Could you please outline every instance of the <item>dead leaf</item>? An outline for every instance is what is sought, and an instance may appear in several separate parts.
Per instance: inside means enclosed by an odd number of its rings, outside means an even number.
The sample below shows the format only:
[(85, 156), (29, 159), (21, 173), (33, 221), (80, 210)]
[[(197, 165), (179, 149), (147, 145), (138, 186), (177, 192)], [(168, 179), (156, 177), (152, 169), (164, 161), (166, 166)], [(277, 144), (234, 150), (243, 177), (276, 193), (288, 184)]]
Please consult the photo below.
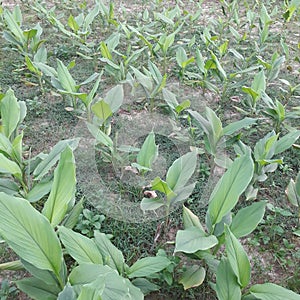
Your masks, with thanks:
[(157, 195), (155, 191), (144, 191), (144, 195), (148, 198), (157, 198)]

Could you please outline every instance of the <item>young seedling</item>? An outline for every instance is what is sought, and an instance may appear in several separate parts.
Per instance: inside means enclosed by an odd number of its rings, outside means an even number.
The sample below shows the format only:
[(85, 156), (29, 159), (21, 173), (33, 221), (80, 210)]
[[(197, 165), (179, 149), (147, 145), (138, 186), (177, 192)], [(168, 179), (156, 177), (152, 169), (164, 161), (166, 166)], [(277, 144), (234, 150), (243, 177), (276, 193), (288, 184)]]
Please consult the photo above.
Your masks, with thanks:
[(168, 229), (169, 223), (169, 216), (171, 208), (175, 205), (186, 200), (190, 196), (194, 189), (196, 182), (191, 184), (187, 184), (194, 172), (196, 168), (197, 160), (197, 156), (196, 152), (188, 152), (173, 162), (173, 163), (167, 172), (166, 179), (162, 180), (160, 177), (156, 177), (151, 183), (151, 188), (164, 194), (164, 198), (146, 198), (142, 199), (141, 204), (141, 208), (143, 211), (150, 210), (155, 210), (163, 206), (164, 206), (165, 210), (165, 218), (166, 230)]
[(41, 35), (43, 31), (40, 25), (38, 24), (31, 29), (25, 30), (22, 29), (22, 23), (23, 19), (21, 10), (18, 4), (11, 13), (8, 9), (4, 9), (3, 16), (7, 30), (4, 31), (3, 35), (5, 39), (16, 47), (14, 49), (21, 53), (23, 56), (27, 55), (31, 58), (36, 54), (38, 50), (45, 41), (46, 40), (41, 40)]

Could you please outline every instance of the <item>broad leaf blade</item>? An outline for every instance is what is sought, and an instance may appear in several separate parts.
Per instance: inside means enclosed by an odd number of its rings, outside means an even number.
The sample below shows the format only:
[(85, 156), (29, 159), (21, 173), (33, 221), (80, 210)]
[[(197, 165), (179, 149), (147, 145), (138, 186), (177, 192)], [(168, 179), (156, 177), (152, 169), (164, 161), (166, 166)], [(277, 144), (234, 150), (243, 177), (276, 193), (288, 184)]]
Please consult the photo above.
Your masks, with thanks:
[(150, 210), (155, 210), (164, 205), (165, 203), (163, 199), (157, 198), (143, 198), (141, 202), (140, 207), (143, 211)]
[(63, 63), (63, 62), (58, 59), (57, 60), (57, 73), (58, 79), (61, 85), (65, 91), (70, 92), (77, 92), (76, 84), (70, 73), (68, 69)]
[(90, 239), (78, 233), (77, 233), (70, 229), (63, 227), (59, 227), (59, 236), (67, 251), (79, 264), (86, 263), (103, 264), (102, 257), (98, 249), (93, 240)]
[(166, 182), (172, 190), (176, 193), (176, 191), (185, 186), (185, 185), (191, 177), (193, 174), (195, 170), (197, 161), (197, 155), (195, 151), (191, 152), (189, 152), (175, 160), (174, 162), (169, 169), (167, 173), (166, 180)]
[(200, 228), (196, 227), (190, 227), (186, 229), (177, 231), (176, 240), (175, 252), (195, 253), (196, 252), (200, 250), (206, 250), (211, 248), (218, 244), (218, 239), (214, 236), (213, 235), (209, 236), (205, 236), (205, 234)]
[(219, 223), (226, 214), (231, 211), (236, 204), (240, 196), (244, 191), (246, 189), (252, 178), (254, 169), (254, 165), (250, 155), (250, 150), (248, 153), (234, 160), (232, 164), (226, 172), (222, 177), (216, 186), (212, 193), (209, 201), (208, 212), (208, 216), (212, 225)]
[(231, 224), (230, 227), (231, 232), (235, 235), (236, 238), (239, 238), (245, 236), (249, 234), (255, 229), (262, 219), (265, 213), (266, 201), (260, 201), (262, 202), (257, 202), (238, 211), (238, 212), (233, 219)]
[(259, 284), (253, 285), (250, 289), (250, 293), (257, 298), (263, 300), (283, 300), (281, 299), (290, 300), (300, 300), (300, 295), (295, 293), (292, 291), (272, 283), (266, 283), (264, 284)]
[(241, 291), (239, 286), (236, 280), (236, 277), (232, 269), (228, 260), (223, 258), (219, 264), (216, 275), (216, 291), (218, 298), (218, 299), (227, 300), (231, 300), (235, 299), (237, 300), (241, 299)]
[(96, 140), (102, 144), (109, 148), (112, 148), (113, 146), (113, 142), (111, 138), (97, 127), (93, 124), (87, 122), (86, 124), (89, 131)]
[(61, 157), (58, 165), (54, 172), (54, 179), (51, 191), (48, 199), (45, 204), (42, 212), (49, 220), (52, 226), (54, 227), (60, 223), (64, 217), (67, 211), (69, 203), (75, 198), (76, 181), (75, 162), (73, 153), (70, 147), (66, 146), (68, 147), (61, 153)]
[(83, 263), (76, 267), (72, 270), (69, 276), (69, 280), (72, 286), (79, 285), (87, 284), (92, 282), (98, 277), (102, 275), (105, 275), (109, 273), (115, 273), (115, 270), (111, 269), (110, 267), (96, 264), (87, 263)]
[(50, 192), (53, 182), (51, 181), (47, 182), (40, 182), (33, 187), (26, 196), (26, 199), (31, 203), (39, 201), (41, 199)]
[(71, 210), (68, 214), (66, 218), (64, 220), (62, 224), (65, 227), (71, 229), (77, 225), (79, 217), (82, 212), (84, 207), (83, 206), (83, 197)]
[(5, 156), (1, 153), (0, 154), (0, 173), (9, 174), (16, 176), (17, 178), (21, 178), (22, 174), (22, 172), (20, 168), (15, 162), (10, 160)]
[(40, 300), (40, 299), (47, 300), (56, 300), (58, 295), (60, 291), (56, 286), (50, 285), (36, 278), (32, 277), (28, 278), (25, 278), (16, 282), (18, 288), (24, 292), (33, 299)]
[(152, 189), (159, 191), (163, 193), (167, 196), (171, 195), (172, 196), (176, 196), (176, 195), (170, 188), (167, 183), (160, 178), (161, 177), (156, 177), (151, 183)]
[(275, 142), (275, 148), (274, 155), (281, 153), (286, 150), (288, 149), (296, 142), (300, 135), (300, 130), (295, 130), (297, 131), (293, 131), (287, 134)]
[(147, 257), (140, 259), (136, 262), (129, 268), (127, 272), (128, 278), (141, 277), (146, 277), (158, 272), (159, 272), (167, 267), (171, 263), (169, 259), (165, 257), (161, 256), (158, 256), (154, 257)]
[(15, 97), (14, 93), (10, 88), (6, 93), (4, 97), (1, 102), (1, 109), (2, 129), (3, 133), (8, 139), (16, 129), (20, 120), (20, 107), (16, 97)]
[(76, 294), (73, 287), (68, 283), (67, 284), (64, 288), (63, 291), (61, 291), (58, 295), (58, 296), (57, 300), (75, 300), (77, 299)]
[(56, 163), (59, 160), (61, 152), (63, 152), (68, 145), (74, 151), (77, 147), (79, 142), (79, 138), (75, 138), (77, 139), (62, 140), (57, 143), (52, 149), (50, 153), (48, 155), (36, 168), (33, 173), (35, 180), (37, 180), (41, 179), (44, 175), (48, 173), (48, 172)]
[(197, 265), (193, 265), (193, 266), (189, 268), (183, 273), (178, 282), (182, 284), (184, 286), (184, 290), (186, 290), (190, 288), (196, 287), (202, 284), (205, 278), (206, 274), (206, 272), (204, 268)]
[(96, 102), (91, 108), (94, 113), (101, 121), (103, 123), (112, 115), (112, 111), (109, 104), (108, 104), (103, 100), (99, 100), (101, 101)]
[(102, 256), (105, 265), (107, 265), (116, 270), (121, 274), (122, 274), (124, 266), (124, 258), (122, 252), (114, 246), (104, 233), (101, 233), (97, 231), (95, 231), (95, 242)]
[(226, 135), (230, 135), (239, 130), (246, 127), (250, 126), (255, 123), (256, 123), (257, 119), (245, 117), (244, 119), (231, 123), (225, 127), (223, 129), (223, 134)]
[(61, 268), (62, 259), (62, 253), (59, 241), (47, 218), (34, 209), (27, 200), (16, 198), (0, 192), (0, 233), (10, 246), (20, 257), (41, 269), (49, 270), (58, 276)]
[(112, 112), (113, 113), (117, 112), (123, 102), (124, 94), (122, 85), (118, 85), (109, 90), (104, 99), (105, 102), (109, 105)]
[(250, 280), (250, 263), (247, 255), (242, 246), (239, 242), (238, 240), (233, 234), (228, 227), (229, 226), (225, 226), (225, 243), (228, 260), (231, 266), (233, 271), (237, 277), (238, 281), (238, 282), (242, 288), (246, 287), (248, 284)]
[(147, 137), (144, 142), (139, 153), (138, 154), (137, 159), (137, 163), (142, 166), (147, 168), (151, 169), (152, 164), (157, 157), (158, 155), (158, 147), (155, 143), (155, 136), (154, 132), (151, 132)]
[(189, 209), (184, 206), (183, 207), (183, 220), (184, 228), (186, 229), (192, 227), (197, 227), (202, 231), (204, 232), (204, 230), (202, 226), (198, 217)]

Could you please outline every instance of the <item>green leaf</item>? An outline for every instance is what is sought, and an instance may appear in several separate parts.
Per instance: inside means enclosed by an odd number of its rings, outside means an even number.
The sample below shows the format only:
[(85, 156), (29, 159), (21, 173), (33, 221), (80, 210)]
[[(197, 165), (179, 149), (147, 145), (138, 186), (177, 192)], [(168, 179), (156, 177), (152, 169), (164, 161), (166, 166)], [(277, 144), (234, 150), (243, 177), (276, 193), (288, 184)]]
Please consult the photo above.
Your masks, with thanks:
[(33, 62), (36, 63), (45, 63), (43, 64), (47, 63), (47, 50), (45, 46), (43, 44), (38, 50), (34, 56)]
[(1, 152), (0, 154), (0, 173), (9, 174), (11, 174), (15, 176), (20, 179), (22, 178), (22, 172), (19, 166), (14, 162), (5, 157)]
[(184, 286), (184, 290), (186, 290), (190, 288), (196, 287), (202, 284), (205, 278), (206, 274), (206, 272), (204, 268), (197, 265), (193, 265), (193, 266), (188, 268), (181, 276), (178, 282), (182, 284)]
[(24, 270), (24, 267), (20, 260), (15, 260), (17, 261), (13, 261), (2, 263), (0, 263), (0, 271), (7, 270), (17, 271), (18, 270)]
[(222, 80), (225, 80), (227, 77), (225, 70), (224, 70), (215, 54), (211, 51), (210, 52), (211, 56), (213, 60), (216, 65), (219, 72), (221, 76)]
[(95, 139), (99, 142), (107, 147), (112, 149), (113, 145), (113, 142), (109, 136), (107, 135), (97, 127), (96, 126), (92, 124), (87, 122), (86, 124), (88, 128), (88, 129)]
[(54, 172), (54, 179), (50, 194), (45, 204), (42, 212), (49, 220), (52, 226), (54, 227), (60, 223), (63, 219), (67, 211), (70, 202), (75, 199), (76, 180), (75, 163), (73, 152), (68, 145), (61, 154), (60, 160), (58, 165)]
[(218, 117), (213, 110), (208, 107), (206, 107), (206, 112), (207, 120), (203, 117), (197, 112), (196, 111), (188, 110), (188, 111), (192, 116), (200, 125), (202, 129), (205, 133), (209, 142), (208, 152), (216, 156), (217, 152), (217, 146), (219, 141), (223, 134), (223, 130), (221, 121)]
[(144, 295), (150, 294), (148, 293), (155, 291), (157, 291), (161, 288), (158, 285), (154, 284), (148, 280), (144, 278), (137, 278), (132, 280), (132, 284), (141, 290)]
[(259, 95), (261, 95), (261, 92), (266, 90), (266, 80), (264, 70), (261, 70), (260, 72), (256, 74), (252, 83), (251, 88), (254, 91)]
[(263, 218), (265, 211), (266, 203), (267, 205), (266, 201), (262, 201), (260, 202), (256, 202), (251, 205), (241, 209), (238, 212), (234, 217), (230, 226), (230, 231), (234, 234), (236, 238), (239, 238), (247, 235), (251, 233), (257, 226), (261, 221)]
[(158, 147), (155, 143), (155, 136), (154, 132), (151, 132), (147, 137), (144, 142), (142, 146), (140, 151), (137, 156), (137, 163), (142, 166), (147, 168), (151, 169), (152, 163), (154, 162), (158, 155)]
[[(115, 272), (111, 273), (109, 273), (105, 275), (105, 287), (102, 294), (101, 295), (101, 300), (112, 300), (116, 299), (125, 300), (143, 300), (144, 296), (140, 290), (133, 285), (131, 283), (129, 280), (122, 277)], [(101, 283), (103, 279), (100, 279)], [(100, 284), (96, 284), (97, 287)]]
[(31, 203), (39, 201), (41, 199), (50, 192), (53, 182), (51, 181), (47, 181), (49, 182), (40, 182), (33, 187), (26, 196), (26, 199)]
[(24, 30), (23, 32), (24, 38), (25, 36), (26, 41), (30, 41), (29, 40), (34, 38), (37, 34), (37, 29), (27, 29), (29, 30)]
[(165, 205), (165, 203), (163, 199), (157, 198), (143, 198), (141, 202), (140, 207), (143, 211), (150, 210), (155, 210), (164, 205)]
[(293, 234), (299, 237), (300, 237), (300, 229), (298, 229), (294, 231)]
[(60, 291), (56, 286), (50, 285), (36, 278), (32, 277), (30, 278), (25, 278), (21, 280), (16, 281), (17, 287), (24, 292), (33, 299), (39, 300), (43, 299), (44, 300), (56, 300), (58, 295)]
[(17, 198), (0, 193), (0, 234), (7, 242), (12, 249), (22, 258), (40, 269), (45, 269), (53, 272), (58, 278), (60, 271), (63, 257), (59, 241), (47, 218), (34, 209), (28, 201), (23, 199)]
[(219, 181), (213, 191), (210, 198), (207, 212), (210, 219), (211, 224), (214, 225), (220, 222), (225, 215), (232, 210), (232, 209), (236, 204), (240, 196), (245, 190), (250, 182), (252, 178), (254, 169), (254, 165), (250, 155), (250, 151), (247, 151), (248, 153), (234, 160), (234, 161)]
[(111, 300), (117, 299), (124, 300), (143, 300), (143, 295), (140, 290), (132, 285), (129, 280), (122, 277), (116, 273), (116, 271), (107, 266), (98, 265), (94, 264), (83, 264), (73, 269), (70, 275), (70, 283), (77, 288), (81, 288), (81, 292), (78, 298), (84, 300), (88, 299)]
[(195, 187), (196, 183), (197, 182), (193, 183), (181, 188), (177, 191), (175, 195), (171, 194), (169, 195), (168, 199), (171, 203), (173, 205), (177, 203), (181, 202), (187, 199), (192, 193)]
[[(44, 270), (37, 267), (22, 259), (21, 260), (22, 264), (24, 270), (24, 268), (34, 277), (41, 280), (45, 283), (51, 285), (57, 286), (58, 287), (60, 286), (58, 281), (53, 272), (48, 270)], [(62, 264), (64, 263), (63, 261)], [(65, 279), (67, 278), (62, 278)]]
[(17, 194), (19, 190), (19, 186), (12, 180), (4, 178), (0, 178), (0, 192), (3, 192), (9, 195), (15, 195)]
[(70, 15), (68, 19), (68, 24), (71, 29), (75, 32), (77, 32), (79, 30), (79, 26), (75, 19), (74, 19), (73, 15)]
[(184, 228), (186, 229), (192, 227), (196, 227), (200, 229), (200, 230), (204, 232), (204, 230), (202, 226), (198, 217), (190, 210), (183, 205), (183, 220)]
[(100, 79), (98, 78), (101, 77), (101, 74), (100, 74), (96, 72), (94, 73), (90, 76), (84, 81), (80, 83), (80, 86), (86, 85), (90, 83), (96, 79)]
[[(287, 187), (286, 192), (287, 197), (291, 204), (297, 207), (298, 207), (298, 198), (300, 198), (300, 194), (299, 196), (296, 190), (296, 186), (295, 183), (293, 179), (290, 179), (290, 181)], [(299, 174), (298, 176), (300, 177)]]
[(87, 107), (90, 103), (92, 103), (93, 100), (96, 94), (101, 80), (102, 72), (101, 72), (98, 77), (98, 78), (94, 84), (92, 89), (88, 95), (87, 99), (85, 100), (87, 101), (83, 101)]
[(162, 79), (161, 82), (158, 83), (156, 87), (152, 91), (149, 97), (152, 98), (156, 97), (162, 90), (166, 85), (167, 78), (167, 74), (165, 74)]
[(171, 33), (170, 35), (166, 36), (162, 46), (163, 53), (166, 54), (167, 54), (168, 49), (173, 45), (175, 38), (175, 33)]
[(116, 273), (115, 270), (111, 269), (110, 267), (97, 264), (85, 263), (83, 263), (76, 267), (72, 269), (72, 270), (69, 276), (69, 282), (70, 282), (72, 286), (87, 284), (93, 282), (97, 277), (107, 275), (105, 274), (112, 273)]
[(16, 130), (20, 120), (20, 107), (16, 97), (15, 96), (13, 90), (9, 89), (6, 93), (4, 97), (1, 101), (1, 111), (2, 127), (2, 131), (4, 135), (8, 138), (10, 138), (13, 132)]
[(67, 216), (64, 220), (62, 224), (65, 227), (71, 229), (75, 226), (78, 222), (79, 217), (83, 210), (83, 197), (71, 210)]
[(9, 10), (5, 10), (4, 13), (4, 18), (7, 24), (9, 29), (23, 46), (24, 42), (25, 44), (25, 38), (23, 34), (23, 32), (14, 17)]
[(206, 107), (206, 115), (209, 122), (211, 126), (213, 134), (215, 135), (217, 140), (222, 136), (222, 125), (221, 121), (213, 110), (208, 107)]
[(228, 226), (226, 224), (225, 227), (225, 241), (226, 251), (228, 258), (228, 260), (231, 266), (233, 271), (237, 277), (238, 281), (238, 282), (242, 288), (246, 287), (249, 284), (250, 280), (250, 273), (251, 269), (249, 260), (247, 255), (242, 246), (238, 240), (230, 230)]
[(66, 284), (64, 288), (58, 295), (58, 296), (57, 300), (75, 300), (77, 299), (76, 294), (72, 286), (68, 283), (67, 282), (67, 286)]
[(52, 149), (50, 153), (48, 155), (35, 169), (33, 173), (35, 180), (40, 180), (43, 176), (47, 174), (50, 169), (54, 166), (59, 159), (61, 154), (65, 149), (68, 145), (73, 151), (77, 148), (80, 138), (75, 138), (77, 139), (62, 140), (57, 143)]
[(162, 83), (163, 77), (158, 68), (154, 63), (149, 60), (148, 65), (149, 70), (151, 74), (154, 79), (156, 84), (159, 84), (161, 81)]
[(237, 284), (236, 277), (232, 269), (228, 260), (224, 258), (223, 258), (219, 264), (217, 269), (216, 278), (216, 291), (218, 298), (218, 299), (227, 300), (233, 300), (233, 299), (237, 300), (241, 299), (241, 291), (239, 285)]
[(178, 64), (182, 69), (183, 67), (184, 62), (186, 62), (188, 58), (185, 50), (183, 47), (179, 47), (176, 52), (176, 60)]
[(57, 77), (58, 76), (57, 72), (54, 68), (47, 65), (46, 63), (42, 62), (35, 62), (35, 65), (44, 75), (49, 76), (53, 78)]
[(133, 71), (136, 78), (138, 82), (150, 92), (153, 88), (153, 84), (151, 78), (147, 76), (142, 73), (137, 69), (132, 66), (129, 67), (133, 70)]
[(22, 164), (23, 156), (22, 158), (23, 153), (22, 149), (23, 143), (23, 132), (20, 133), (22, 134), (17, 135), (13, 141), (12, 144), (12, 156), (15, 161), (20, 164)]
[(103, 264), (102, 257), (94, 241), (80, 234), (75, 232), (72, 230), (62, 226), (58, 229), (60, 239), (64, 245), (68, 253), (80, 264), (84, 263), (88, 263)]
[(123, 86), (121, 85), (117, 85), (108, 91), (108, 92), (104, 98), (104, 101), (109, 104), (110, 108), (113, 113), (116, 113), (122, 104), (123, 103), (124, 95)]
[(162, 91), (163, 98), (171, 109), (175, 110), (178, 105), (179, 105), (176, 99), (176, 95), (167, 89), (165, 88), (163, 88)]
[(191, 104), (190, 100), (184, 100), (184, 101), (180, 103), (180, 104), (175, 107), (175, 111), (179, 114), (184, 110), (190, 107)]
[(100, 44), (100, 48), (101, 54), (103, 57), (107, 59), (112, 60), (112, 55), (110, 51), (109, 50), (109, 49), (104, 41), (103, 40)]
[(151, 183), (152, 189), (159, 191), (163, 193), (167, 196), (176, 196), (176, 195), (170, 188), (167, 183), (160, 178), (161, 177), (156, 177)]
[(300, 135), (300, 130), (296, 130), (287, 134), (275, 142), (275, 148), (274, 155), (281, 153), (290, 148), (298, 139)]
[(295, 293), (292, 291), (272, 283), (267, 283), (263, 284), (259, 284), (253, 285), (250, 289), (250, 293), (257, 298), (261, 300), (283, 300), (281, 299), (290, 300), (298, 300), (300, 299), (300, 295)]
[(191, 152), (189, 152), (180, 157), (174, 161), (170, 168), (168, 170), (166, 178), (166, 182), (170, 188), (171, 189), (176, 193), (176, 191), (181, 189), (186, 184), (193, 174), (195, 170), (197, 162), (197, 155), (195, 151)]
[(176, 244), (174, 252), (194, 253), (200, 250), (206, 250), (211, 248), (218, 244), (218, 239), (214, 236), (213, 235), (209, 236), (205, 236), (205, 234), (202, 230), (197, 227), (190, 227), (184, 230), (178, 230), (177, 234), (176, 235)]
[(249, 126), (255, 123), (256, 123), (257, 119), (245, 117), (244, 119), (231, 123), (225, 127), (223, 129), (223, 134), (226, 135), (230, 135), (237, 131), (241, 129)]
[(4, 31), (3, 34), (3, 38), (10, 43), (15, 46), (19, 49), (21, 49), (23, 45), (22, 42), (19, 41), (14, 35), (7, 31)]
[(173, 21), (174, 20), (172, 20), (163, 14), (159, 13), (160, 12), (155, 12), (155, 17), (172, 26), (174, 26), (175, 25)]
[(102, 256), (103, 262), (106, 266), (107, 265), (116, 270), (121, 274), (122, 274), (124, 266), (124, 258), (122, 252), (114, 246), (105, 234), (97, 231), (94, 232), (95, 238), (95, 242)]
[(96, 102), (91, 108), (94, 113), (100, 120), (102, 124), (112, 115), (112, 111), (109, 104), (108, 104), (103, 100), (99, 100), (101, 101)]
[(64, 90), (70, 93), (72, 92), (76, 93), (78, 90), (78, 88), (76, 86), (76, 84), (70, 73), (68, 69), (63, 63), (63, 62), (58, 59), (57, 60), (57, 72), (58, 80)]
[(142, 277), (146, 277), (159, 272), (166, 268), (171, 263), (169, 259), (165, 257), (161, 256), (158, 256), (154, 257), (147, 257), (140, 259), (131, 266), (127, 271), (128, 278)]
[(252, 89), (252, 88), (244, 86), (242, 87), (242, 91), (246, 93), (251, 96), (252, 100), (255, 102), (259, 95), (260, 94)]
[(9, 139), (2, 133), (0, 133), (0, 150), (1, 152), (5, 152), (8, 156), (12, 156), (13, 152), (12, 145)]
[(25, 57), (25, 61), (28, 69), (33, 73), (35, 73), (39, 75), (40, 77), (41, 73), (36, 67), (35, 67), (33, 63), (27, 55)]

